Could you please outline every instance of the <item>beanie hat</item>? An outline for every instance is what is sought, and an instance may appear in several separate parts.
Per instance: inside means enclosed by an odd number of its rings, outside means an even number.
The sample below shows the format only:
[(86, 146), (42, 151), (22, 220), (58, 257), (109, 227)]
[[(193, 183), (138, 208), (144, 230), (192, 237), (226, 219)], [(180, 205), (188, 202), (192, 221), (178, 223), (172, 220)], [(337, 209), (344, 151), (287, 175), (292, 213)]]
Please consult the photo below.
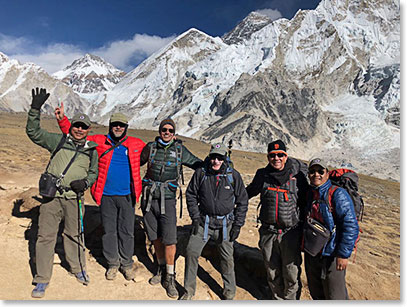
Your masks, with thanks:
[(171, 125), (173, 127), (174, 131), (175, 134), (175, 132), (176, 126), (174, 121), (170, 118), (165, 118), (167, 119), (162, 120), (159, 126), (159, 132), (161, 132), (162, 127), (167, 124)]
[(91, 126), (91, 122), (89, 117), (86, 114), (82, 113), (78, 113), (74, 115), (71, 120), (71, 125), (72, 125), (78, 122), (84, 123), (86, 125), (90, 127)]
[(271, 152), (278, 153), (283, 153), (287, 155), (286, 151), (286, 147), (282, 140), (277, 140), (268, 144), (268, 153), (273, 153)]
[(125, 123), (123, 124), (128, 124), (128, 120), (126, 116), (124, 114), (120, 113), (115, 113), (111, 115), (110, 119), (110, 123), (116, 122)]

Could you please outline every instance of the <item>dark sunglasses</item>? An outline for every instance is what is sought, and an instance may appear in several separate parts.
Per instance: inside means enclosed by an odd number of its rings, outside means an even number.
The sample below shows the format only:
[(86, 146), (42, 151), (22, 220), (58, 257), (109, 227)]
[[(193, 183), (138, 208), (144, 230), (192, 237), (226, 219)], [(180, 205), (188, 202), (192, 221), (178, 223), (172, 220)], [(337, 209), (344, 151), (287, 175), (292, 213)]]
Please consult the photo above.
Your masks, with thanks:
[(270, 158), (273, 158), (277, 157), (281, 158), (287, 156), (283, 153), (272, 153), (268, 154), (269, 159)]
[(175, 131), (174, 129), (168, 128), (170, 129), (166, 128), (162, 128), (161, 131), (161, 132), (165, 132), (164, 133), (168, 131), (168, 132), (173, 134)]
[(127, 124), (120, 122), (115, 122), (111, 123), (112, 128), (113, 127), (117, 127), (124, 128), (128, 125)]
[(324, 175), (325, 173), (325, 169), (311, 169), (313, 170), (309, 170), (309, 174), (312, 175), (316, 173), (318, 173), (320, 175)]
[(78, 128), (82, 128), (82, 130), (88, 130), (89, 128), (89, 126), (84, 123), (80, 122), (77, 122), (73, 124), (72, 127), (80, 129)]
[(224, 159), (224, 156), (216, 154), (214, 155), (210, 155), (210, 160), (214, 160), (217, 159), (219, 161), (224, 161), (225, 157)]

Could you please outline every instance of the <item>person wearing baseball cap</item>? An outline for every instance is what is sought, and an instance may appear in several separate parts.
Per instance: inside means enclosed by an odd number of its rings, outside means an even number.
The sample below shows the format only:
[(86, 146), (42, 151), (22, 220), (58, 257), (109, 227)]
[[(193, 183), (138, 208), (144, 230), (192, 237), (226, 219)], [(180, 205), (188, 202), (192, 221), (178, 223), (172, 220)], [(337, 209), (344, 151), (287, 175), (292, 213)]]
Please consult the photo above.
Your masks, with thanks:
[[(306, 217), (314, 219), (326, 227), (331, 233), (331, 237), (318, 254), (314, 255), (307, 252), (306, 244), (310, 241), (304, 235), (304, 247), (305, 245), (304, 258), (305, 270), (311, 297), (315, 300), (345, 300), (349, 299), (345, 280), (348, 258), (350, 257), (359, 234), (359, 228), (351, 197), (346, 190), (340, 187), (333, 186), (329, 177), (329, 171), (327, 162), (321, 158), (315, 158), (310, 161), (308, 168), (308, 175), (312, 190), (312, 198), (308, 198)], [(308, 227), (306, 222), (304, 227)]]
[[(128, 119), (124, 114), (118, 112), (111, 115), (109, 122), (108, 135), (99, 134), (87, 136), (87, 140), (92, 140), (98, 144), (97, 150), (99, 157), (99, 175), (96, 182), (91, 189), (92, 197), (100, 208), (104, 233), (102, 237), (103, 254), (107, 261), (108, 267), (104, 277), (108, 280), (115, 280), (119, 269), (127, 281), (135, 278), (135, 273), (133, 256), (134, 250), (134, 224), (135, 220), (134, 207), (141, 194), (142, 186), (140, 172), (140, 156), (145, 144), (141, 139), (127, 135)], [(61, 106), (55, 109), (55, 114), (62, 131), (72, 130), (77, 124), (78, 118), (75, 114), (70, 123), (64, 112), (64, 107), (62, 102)], [(89, 117), (81, 113), (82, 124), (90, 123)]]
[(221, 271), (224, 287), (222, 294), (224, 299), (232, 301), (236, 292), (236, 287), (233, 252), (234, 252), (233, 242), (238, 238), (241, 228), (244, 224), (248, 206), (248, 199), (244, 184), (240, 174), (230, 166), (227, 157), (228, 149), (223, 143), (215, 143), (211, 147), (203, 167), (196, 170), (188, 186), (186, 194), (188, 211), (192, 221), (192, 231), (186, 248), (184, 278), (184, 287), (186, 291), (180, 300), (190, 300), (195, 295), (198, 266), (198, 260), (204, 247), (210, 239), (214, 240), (220, 252)]
[(308, 188), (306, 163), (288, 156), (285, 143), (281, 140), (277, 140), (268, 144), (267, 149), (268, 166), (258, 169), (252, 181), (246, 188), (249, 199), (260, 194), (260, 211), (258, 219), (261, 223), (259, 230), (260, 238), (259, 245), (262, 251), (272, 298), (277, 299), (300, 299), (302, 285), (300, 279), (302, 262), (301, 251), (302, 223), (306, 202), (306, 195)]
[(183, 180), (182, 169), (184, 165), (192, 169), (196, 169), (202, 166), (202, 160), (195, 156), (183, 145), (181, 140), (175, 137), (176, 126), (174, 121), (170, 118), (165, 118), (160, 122), (158, 130), (159, 135), (153, 142), (149, 142), (142, 151), (140, 165), (148, 163), (145, 177), (143, 179), (143, 194), (141, 207), (143, 214), (143, 220), (147, 235), (150, 241), (153, 242), (158, 265), (154, 276), (149, 279), (149, 284), (154, 285), (161, 283), (170, 298), (177, 298), (179, 294), (176, 286), (175, 273), (175, 262), (177, 235), (176, 196), (177, 189), (180, 189), (179, 179)]
[[(86, 261), (84, 249), (79, 245), (82, 236), (78, 227), (80, 222), (78, 201), (83, 199), (83, 192), (95, 182), (98, 175), (98, 156), (96, 151), (97, 143), (87, 140), (91, 124), (88, 116), (82, 113), (75, 114), (73, 124), (68, 135), (63, 135), (46, 131), (40, 127), (40, 110), (50, 95), (45, 88), (37, 88), (32, 90), (32, 101), (27, 120), (26, 131), (29, 138), (36, 144), (46, 149), (52, 154), (45, 171), (40, 178), (46, 178), (44, 187), (44, 181), (40, 179), (40, 193), (43, 197), (38, 223), (39, 227), (35, 250), (36, 256), (36, 273), (33, 279), (35, 286), (30, 295), (34, 298), (41, 298), (45, 296), (45, 291), (51, 279), (53, 261), (58, 229), (62, 220), (64, 221), (63, 240), (66, 259), (70, 267), (70, 271), (80, 283), (86, 285), (91, 281), (86, 271)], [(52, 178), (57, 182), (52, 184)]]

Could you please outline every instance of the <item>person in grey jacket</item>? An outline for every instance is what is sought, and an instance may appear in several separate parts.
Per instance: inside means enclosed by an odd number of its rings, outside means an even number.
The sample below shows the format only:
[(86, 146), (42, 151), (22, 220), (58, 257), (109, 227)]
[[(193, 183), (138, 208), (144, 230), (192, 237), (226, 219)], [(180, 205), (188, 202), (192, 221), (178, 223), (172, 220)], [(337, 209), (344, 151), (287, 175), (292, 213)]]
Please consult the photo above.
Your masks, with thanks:
[(307, 173), (307, 166), (303, 162), (287, 156), (286, 146), (280, 139), (268, 144), (268, 158), (269, 164), (264, 168), (258, 169), (252, 181), (246, 188), (249, 198), (256, 196), (260, 193), (260, 210), (259, 219), (261, 223), (259, 230), (260, 237), (259, 246), (262, 252), (267, 274), (268, 283), (271, 289), (272, 299), (300, 299), (302, 285), (300, 279), (302, 262), (301, 251), (302, 226), (306, 203), (306, 194), (309, 187), (306, 177)]
[[(43, 297), (51, 278), (55, 246), (60, 222), (64, 220), (64, 232), (63, 240), (66, 259), (70, 266), (71, 272), (80, 283), (87, 285), (90, 281), (86, 271), (84, 244), (79, 223), (80, 216), (84, 214), (84, 206), (79, 206), (78, 201), (82, 201), (84, 191), (94, 183), (98, 175), (98, 156), (95, 149), (98, 144), (86, 140), (91, 124), (89, 117), (84, 114), (76, 114), (72, 119), (72, 125), (68, 134), (65, 138), (60, 134), (52, 133), (40, 128), (40, 109), (50, 95), (45, 89), (32, 89), (32, 103), (28, 115), (26, 130), (28, 137), (36, 144), (46, 149), (53, 155), (47, 168), (48, 173), (59, 179), (58, 190), (53, 198), (44, 198), (40, 208), (38, 237), (36, 244), (36, 273), (32, 282), (37, 285), (32, 292), (32, 297), (37, 298)], [(54, 152), (59, 144), (63, 144), (59, 151)]]
[(233, 252), (233, 243), (237, 238), (244, 223), (248, 207), (248, 198), (243, 181), (239, 173), (227, 163), (227, 149), (225, 145), (219, 143), (212, 145), (208, 156), (202, 168), (196, 170), (188, 186), (186, 194), (188, 211), (192, 221), (192, 232), (186, 250), (184, 286), (186, 291), (180, 299), (189, 300), (194, 296), (196, 288), (196, 281), (198, 266), (198, 259), (204, 247), (210, 238), (215, 241), (221, 257), (221, 272), (224, 285), (223, 298), (230, 300), (234, 298), (236, 291)]

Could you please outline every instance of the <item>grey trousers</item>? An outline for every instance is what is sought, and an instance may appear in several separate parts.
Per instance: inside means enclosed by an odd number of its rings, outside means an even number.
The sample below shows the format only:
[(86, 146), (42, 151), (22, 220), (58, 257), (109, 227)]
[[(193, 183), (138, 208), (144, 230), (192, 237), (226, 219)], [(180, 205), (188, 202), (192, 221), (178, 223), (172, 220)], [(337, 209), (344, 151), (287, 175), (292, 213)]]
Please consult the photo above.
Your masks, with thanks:
[[(81, 264), (83, 270), (86, 270), (86, 261), (84, 252), (82, 247), (85, 241), (79, 241), (79, 213), (77, 199), (55, 198), (48, 203), (44, 203), (40, 206), (39, 225), (38, 235), (36, 245), (36, 268), (37, 272), (32, 283), (48, 283), (51, 279), (56, 241), (60, 222), (64, 219), (63, 242), (66, 260), (70, 266), (71, 272), (75, 274), (81, 272)], [(84, 205), (82, 205), (82, 215), (84, 215)]]
[(100, 206), (104, 233), (102, 237), (103, 253), (107, 261), (109, 267), (116, 268), (122, 267), (124, 269), (131, 268), (133, 264), (134, 244), (135, 213), (131, 195), (119, 196), (109, 196), (103, 195)]
[(305, 270), (311, 297), (315, 300), (347, 300), (349, 299), (345, 280), (346, 270), (340, 271), (336, 270), (336, 258), (324, 256), (322, 257), (318, 255), (314, 257), (305, 252)]
[[(224, 285), (223, 296), (227, 293), (231, 296), (234, 296), (236, 292), (236, 285), (233, 254), (234, 250), (233, 246), (233, 242), (229, 242), (229, 240), (223, 241), (223, 233), (222, 229), (218, 229), (214, 230), (209, 228), (208, 237), (216, 242), (217, 248), (219, 252), (220, 256), (221, 273)], [(203, 240), (204, 232), (204, 227), (200, 226), (197, 235), (191, 234), (186, 250), (186, 254), (184, 276), (184, 288), (186, 289), (187, 293), (193, 296), (196, 290), (196, 282), (198, 266), (198, 259), (203, 249), (207, 243)], [(231, 226), (230, 224), (227, 228), (228, 235), (230, 232)]]
[(285, 300), (295, 300), (300, 298), (302, 286), (300, 277), (301, 275), (301, 265), (302, 261), (301, 252), (301, 244), (302, 228), (298, 227), (294, 228), (283, 234), (278, 234), (270, 232), (263, 225), (259, 230), (260, 237), (259, 244), (262, 253), (267, 275), (268, 283), (272, 292), (272, 299)]

